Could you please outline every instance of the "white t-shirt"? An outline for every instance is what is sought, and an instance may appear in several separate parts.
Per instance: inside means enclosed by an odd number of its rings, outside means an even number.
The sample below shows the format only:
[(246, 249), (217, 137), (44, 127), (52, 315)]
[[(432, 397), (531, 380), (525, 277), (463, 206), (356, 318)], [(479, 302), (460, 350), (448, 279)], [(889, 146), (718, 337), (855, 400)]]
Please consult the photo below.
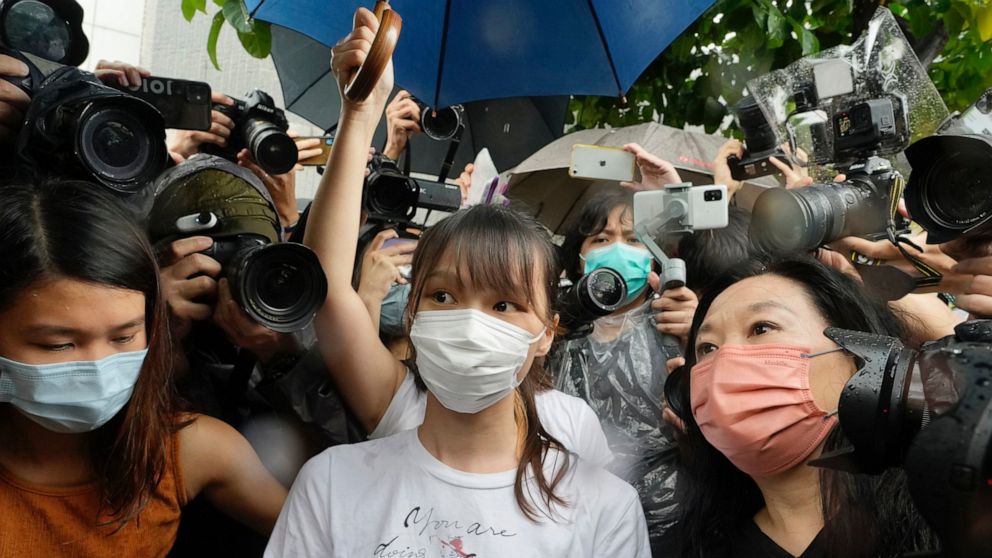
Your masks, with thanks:
[[(645, 518), (635, 489), (604, 470), (576, 459), (555, 492), (570, 504), (566, 507), (556, 507), (555, 521), (545, 518), (538, 524), (526, 518), (514, 498), (515, 470), (493, 474), (475, 474), (454, 470), (438, 460), (423, 447), (415, 429), (382, 439), (330, 448), (309, 461), (300, 472), (283, 507), (265, 553), (265, 557), (378, 558), (503, 558), (558, 557), (581, 558), (650, 558)], [(560, 452), (550, 452), (545, 474), (552, 476)], [(530, 483), (528, 492), (536, 494), (536, 487)]]
[[(599, 420), (589, 405), (584, 401), (556, 390), (549, 390), (536, 394), (535, 399), (536, 410), (545, 430), (563, 444), (566, 449), (577, 454), (585, 461), (595, 466), (604, 466), (612, 461), (613, 456)], [(419, 427), (423, 422), (426, 410), (427, 393), (416, 388), (413, 374), (409, 370), (382, 418), (368, 438), (377, 439)]]

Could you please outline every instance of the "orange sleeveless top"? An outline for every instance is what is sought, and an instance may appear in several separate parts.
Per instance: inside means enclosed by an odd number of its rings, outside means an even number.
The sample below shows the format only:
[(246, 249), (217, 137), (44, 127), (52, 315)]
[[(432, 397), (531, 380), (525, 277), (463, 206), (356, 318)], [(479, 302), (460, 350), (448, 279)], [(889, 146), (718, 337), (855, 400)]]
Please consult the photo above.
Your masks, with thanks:
[(99, 505), (99, 491), (96, 483), (66, 488), (55, 488), (33, 484), (16, 478), (0, 466), (0, 558), (62, 557), (73, 558), (149, 558), (166, 556), (175, 541), (182, 507), (186, 504), (186, 495), (179, 460), (179, 433), (173, 433), (166, 456), (166, 466), (161, 481), (142, 512), (115, 533), (116, 525), (98, 526), (96, 516)]

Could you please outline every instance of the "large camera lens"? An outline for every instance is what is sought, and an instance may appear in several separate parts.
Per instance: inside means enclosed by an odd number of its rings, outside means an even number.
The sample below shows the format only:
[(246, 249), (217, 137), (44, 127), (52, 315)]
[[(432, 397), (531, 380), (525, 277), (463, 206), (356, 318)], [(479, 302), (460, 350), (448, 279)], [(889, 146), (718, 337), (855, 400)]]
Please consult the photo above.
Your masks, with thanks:
[(905, 193), (907, 207), (912, 217), (928, 231), (931, 243), (947, 241), (992, 219), (992, 175), (989, 161), (992, 154), (992, 139), (981, 136), (936, 136), (920, 140), (905, 152), (913, 168)]
[(871, 190), (858, 182), (849, 181), (844, 183), (830, 185), (820, 184), (794, 190), (779, 188), (767, 190), (758, 197), (753, 207), (750, 229), (750, 236), (757, 247), (771, 254), (784, 255), (812, 250), (821, 245), (843, 237), (878, 232), (879, 226), (879, 212), (883, 209), (877, 200), (870, 200)]
[(461, 122), (461, 116), (459, 110), (454, 107), (448, 107), (436, 110), (428, 107), (422, 107), (421, 125), (424, 132), (431, 138), (438, 141), (443, 141), (451, 139), (456, 135)]
[(388, 172), (372, 175), (365, 194), (366, 198), (365, 202), (366, 210), (373, 215), (386, 218), (401, 219), (412, 217), (411, 213), (417, 205), (419, 194), (419, 188), (414, 180), (405, 176)]
[(746, 146), (749, 153), (758, 153), (775, 149), (779, 146), (775, 130), (768, 122), (758, 103), (753, 96), (746, 96), (737, 104), (735, 109), (738, 123), (744, 135)]
[(109, 103), (92, 103), (79, 114), (76, 124), (76, 149), (83, 166), (105, 185), (124, 193), (133, 193), (141, 189), (165, 168), (164, 129), (154, 124), (150, 125), (137, 116), (141, 113), (132, 107)]
[(69, 54), (70, 32), (68, 24), (51, 6), (37, 0), (23, 0), (13, 4), (6, 12), (3, 23), (3, 33), (7, 44), (10, 48), (30, 53), (45, 59), (60, 62)]
[(298, 161), (298, 151), (294, 141), (278, 126), (270, 121), (258, 119), (250, 119), (243, 128), (244, 140), (254, 160), (269, 174), (284, 174), (291, 171)]
[(584, 275), (574, 286), (563, 292), (558, 301), (558, 309), (562, 327), (572, 332), (588, 325), (596, 319), (607, 315), (621, 307), (626, 301), (628, 295), (626, 283), (618, 272), (609, 268), (599, 268)]
[(286, 333), (301, 330), (309, 324), (327, 296), (327, 286), (326, 279), (317, 257), (308, 247), (293, 243), (279, 243), (265, 246), (251, 246), (241, 251), (233, 258), (226, 270), (234, 299), (254, 321), (276, 332)]

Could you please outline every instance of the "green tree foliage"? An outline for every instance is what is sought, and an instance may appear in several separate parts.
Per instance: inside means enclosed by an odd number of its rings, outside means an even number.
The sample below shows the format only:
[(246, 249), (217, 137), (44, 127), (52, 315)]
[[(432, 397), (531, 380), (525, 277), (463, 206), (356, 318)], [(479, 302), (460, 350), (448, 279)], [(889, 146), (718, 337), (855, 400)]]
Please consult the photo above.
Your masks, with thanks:
[[(234, 28), (243, 47), (251, 56), (261, 59), (267, 58), (270, 54), (272, 41), (270, 24), (249, 18), (248, 12), (243, 0), (213, 0), (214, 4), (220, 8), (213, 17), (207, 41), (207, 49), (209, 57), (215, 68), (220, 69), (217, 57), (217, 43), (225, 22)], [(197, 12), (207, 14), (207, 0), (181, 0), (181, 7), (184, 18), (188, 21), (192, 21)]]
[(932, 59), (929, 74), (951, 110), (960, 110), (975, 100), (981, 92), (992, 86), (992, 0), (904, 0), (885, 2), (878, 0), (718, 0), (653, 62), (628, 93), (626, 107), (620, 107), (618, 99), (599, 97), (573, 97), (568, 123), (572, 129), (629, 125), (649, 121), (662, 121), (670, 126), (701, 125), (710, 133), (723, 129), (729, 110), (737, 103), (750, 79), (785, 66), (804, 55), (840, 44), (849, 44), (858, 35), (881, 2), (894, 12), (924, 63)]
[[(573, 97), (567, 123), (574, 130), (605, 126), (624, 126), (649, 121), (662, 121), (670, 126), (701, 125), (711, 133), (725, 128), (730, 108), (740, 100), (748, 80), (791, 63), (802, 56), (841, 44), (849, 44), (857, 37), (879, 5), (886, 5), (897, 16), (918, 54), (929, 66), (930, 75), (951, 111), (962, 109), (974, 101), (982, 91), (992, 86), (992, 0), (719, 0), (701, 16), (648, 67), (628, 94), (625, 108), (614, 97)], [(235, 29), (244, 48), (254, 57), (266, 58), (272, 49), (270, 24), (249, 19), (243, 0), (212, 0), (220, 8), (214, 16), (206, 48), (217, 69), (216, 42), (225, 22)], [(189, 22), (198, 11), (206, 14), (207, 0), (182, 0), (182, 13)]]

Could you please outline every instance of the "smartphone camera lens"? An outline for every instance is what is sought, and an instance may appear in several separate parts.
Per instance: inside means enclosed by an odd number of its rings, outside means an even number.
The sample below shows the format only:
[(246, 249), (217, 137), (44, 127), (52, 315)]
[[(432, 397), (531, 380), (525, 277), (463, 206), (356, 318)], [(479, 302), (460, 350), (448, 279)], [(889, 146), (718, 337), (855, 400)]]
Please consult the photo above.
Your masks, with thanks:
[(720, 201), (722, 198), (722, 192), (719, 190), (709, 190), (704, 193), (704, 201), (708, 202), (713, 201)]

